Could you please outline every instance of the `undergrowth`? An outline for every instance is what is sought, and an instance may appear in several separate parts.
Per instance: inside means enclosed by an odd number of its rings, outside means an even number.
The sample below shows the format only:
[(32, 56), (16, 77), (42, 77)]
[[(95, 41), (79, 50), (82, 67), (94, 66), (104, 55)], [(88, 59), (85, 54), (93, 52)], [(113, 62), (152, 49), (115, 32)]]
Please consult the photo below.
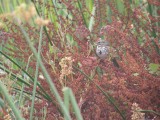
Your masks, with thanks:
[[(75, 119), (82, 119), (81, 114), (84, 120), (137, 120), (152, 119), (156, 120), (160, 119), (160, 55), (160, 2), (157, 0), (145, 0), (141, 1), (135, 0), (65, 0), (58, 1), (54, 0), (33, 0), (29, 1), (21, 0), (10, 1), (5, 3), (3, 0), (1, 1), (0, 18), (0, 70), (1, 85), (0, 102), (1, 108), (0, 119), (17, 119), (17, 116), (13, 109), (12, 105), (6, 97), (9, 92), (16, 108), (20, 111), (18, 115), (26, 119), (44, 119), (48, 120)], [(117, 52), (105, 60), (101, 60), (95, 55), (96, 43), (99, 38), (106, 39)], [(117, 67), (113, 64), (112, 57), (116, 57), (115, 58), (119, 67)]]

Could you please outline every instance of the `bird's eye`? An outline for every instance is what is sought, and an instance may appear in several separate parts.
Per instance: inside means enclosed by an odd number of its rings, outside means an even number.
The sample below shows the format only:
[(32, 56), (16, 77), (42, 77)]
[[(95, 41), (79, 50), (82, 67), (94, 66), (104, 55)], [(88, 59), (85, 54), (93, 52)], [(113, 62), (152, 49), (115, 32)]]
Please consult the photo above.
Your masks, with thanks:
[(100, 41), (96, 43), (98, 44), (102, 43), (100, 42)]

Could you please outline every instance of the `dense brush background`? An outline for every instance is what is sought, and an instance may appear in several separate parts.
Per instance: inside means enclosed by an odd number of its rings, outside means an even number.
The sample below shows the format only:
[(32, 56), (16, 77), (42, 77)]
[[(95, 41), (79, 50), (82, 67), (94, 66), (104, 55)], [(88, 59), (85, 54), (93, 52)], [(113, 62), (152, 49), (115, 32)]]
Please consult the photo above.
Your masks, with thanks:
[[(64, 119), (59, 102), (51, 91), (51, 88), (46, 79), (42, 70), (36, 65), (37, 61), (26, 40), (26, 34), (29, 38), (31, 43), (38, 52), (39, 40), (42, 40), (40, 51), (41, 59), (60, 95), (64, 100), (64, 94), (62, 90), (65, 86), (71, 88), (75, 97), (82, 115), (85, 120), (149, 120), (160, 120), (160, 0), (58, 0), (0, 0), (0, 77), (1, 84), (5, 85), (15, 105), (21, 112), (20, 114), (26, 119), (32, 118), (36, 120), (62, 120)], [(99, 38), (106, 39), (117, 52), (110, 53), (110, 57), (105, 60), (99, 60), (95, 53), (96, 43)], [(8, 103), (4, 94), (1, 89), (0, 94), (0, 119), (14, 120), (16, 117), (12, 108)], [(72, 119), (77, 119), (74, 113), (71, 103), (68, 110)], [(36, 79), (38, 80), (35, 99), (33, 96), (33, 86)], [(114, 65), (112, 61), (112, 57), (116, 58), (119, 68)], [(34, 108), (31, 115), (30, 108), (33, 100)], [(34, 77), (38, 68), (38, 76)], [(144, 110), (143, 113), (135, 110)]]

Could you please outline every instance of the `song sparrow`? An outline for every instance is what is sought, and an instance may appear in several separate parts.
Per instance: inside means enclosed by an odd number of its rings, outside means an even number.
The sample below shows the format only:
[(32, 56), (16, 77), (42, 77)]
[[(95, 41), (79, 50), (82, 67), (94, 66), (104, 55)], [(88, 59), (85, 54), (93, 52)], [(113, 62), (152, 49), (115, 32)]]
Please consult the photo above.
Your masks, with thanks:
[(97, 56), (101, 59), (104, 59), (108, 57), (109, 53), (110, 45), (109, 47), (109, 42), (105, 41), (101, 39), (97, 42), (96, 51)]
[(102, 60), (107, 58), (111, 60), (115, 66), (119, 68), (119, 64), (117, 62), (115, 56), (116, 56), (115, 53), (116, 55), (116, 50), (112, 47), (110, 46), (109, 42), (101, 39), (97, 42), (96, 49), (96, 53), (99, 58), (102, 59)]

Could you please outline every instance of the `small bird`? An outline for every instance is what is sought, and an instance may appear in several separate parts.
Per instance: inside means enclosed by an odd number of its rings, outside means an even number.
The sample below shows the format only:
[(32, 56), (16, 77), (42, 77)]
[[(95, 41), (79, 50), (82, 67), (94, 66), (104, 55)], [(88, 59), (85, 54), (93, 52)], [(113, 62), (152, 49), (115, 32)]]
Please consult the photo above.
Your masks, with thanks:
[(108, 57), (109, 53), (110, 45), (109, 47), (109, 42), (107, 41), (105, 41), (101, 39), (97, 42), (96, 51), (97, 56), (101, 59), (104, 59)]
[(101, 39), (97, 42), (96, 47), (96, 53), (98, 57), (102, 60), (106, 59), (107, 58), (111, 59), (111, 60), (115, 66), (119, 68), (119, 65), (116, 60), (115, 55), (116, 50), (112, 47), (110, 46), (109, 42)]

